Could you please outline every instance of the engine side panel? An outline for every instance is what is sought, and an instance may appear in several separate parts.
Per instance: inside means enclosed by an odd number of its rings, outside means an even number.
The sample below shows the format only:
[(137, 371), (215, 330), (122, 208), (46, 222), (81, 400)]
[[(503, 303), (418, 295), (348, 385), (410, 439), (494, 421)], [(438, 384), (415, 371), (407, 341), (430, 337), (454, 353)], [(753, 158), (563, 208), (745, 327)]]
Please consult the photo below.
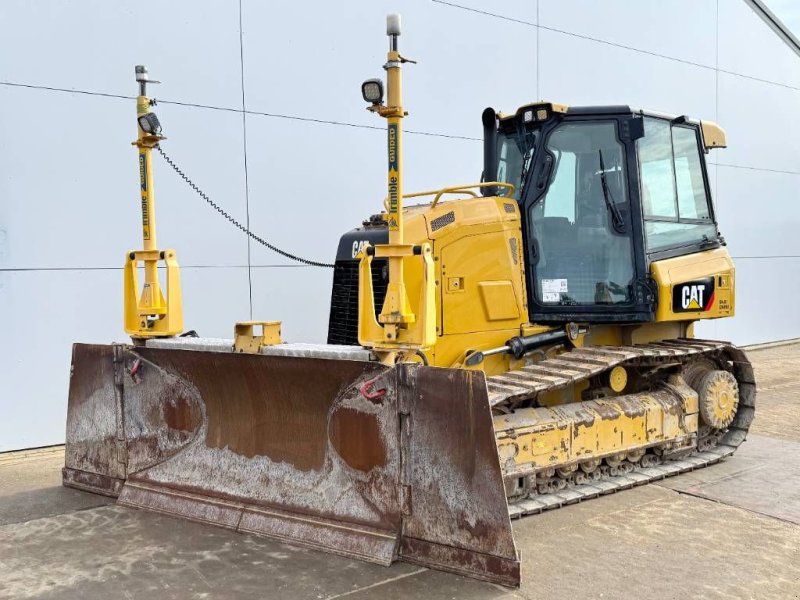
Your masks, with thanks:
[(682, 321), (735, 316), (735, 271), (732, 259), (725, 247), (707, 251), (654, 262), (651, 266), (651, 274), (658, 287), (658, 306), (656, 314), (657, 321)]

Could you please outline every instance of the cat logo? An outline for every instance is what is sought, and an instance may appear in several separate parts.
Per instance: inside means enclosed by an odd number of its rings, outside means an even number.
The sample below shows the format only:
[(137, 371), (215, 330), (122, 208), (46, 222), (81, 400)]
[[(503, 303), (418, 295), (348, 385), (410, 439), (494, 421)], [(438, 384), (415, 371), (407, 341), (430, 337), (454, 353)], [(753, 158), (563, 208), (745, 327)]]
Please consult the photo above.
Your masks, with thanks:
[(692, 281), (679, 284), (673, 287), (673, 312), (705, 312), (710, 310), (714, 304), (714, 278), (710, 277), (700, 280)]
[(369, 240), (357, 240), (352, 243), (352, 258), (356, 258), (360, 252), (370, 245)]

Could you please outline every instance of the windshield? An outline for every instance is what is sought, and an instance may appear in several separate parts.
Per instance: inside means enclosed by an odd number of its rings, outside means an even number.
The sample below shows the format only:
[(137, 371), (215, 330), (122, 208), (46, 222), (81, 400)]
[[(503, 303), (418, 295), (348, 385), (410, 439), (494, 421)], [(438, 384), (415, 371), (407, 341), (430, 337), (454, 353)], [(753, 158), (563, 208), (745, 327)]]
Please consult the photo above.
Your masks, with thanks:
[(618, 140), (615, 120), (563, 123), (554, 129), (547, 139), (546, 148), (555, 161), (545, 194), (530, 207), (529, 221), (534, 240), (537, 260), (534, 268), (536, 300), (542, 305), (608, 305), (629, 303), (632, 299), (631, 285), (634, 278), (633, 246), (625, 215), (629, 215), (624, 147)]
[(521, 197), (523, 177), (531, 163), (533, 155), (537, 132), (528, 130), (522, 133), (515, 131), (499, 131), (498, 136), (498, 162), (497, 181), (513, 184), (515, 188), (514, 197), (518, 199)]

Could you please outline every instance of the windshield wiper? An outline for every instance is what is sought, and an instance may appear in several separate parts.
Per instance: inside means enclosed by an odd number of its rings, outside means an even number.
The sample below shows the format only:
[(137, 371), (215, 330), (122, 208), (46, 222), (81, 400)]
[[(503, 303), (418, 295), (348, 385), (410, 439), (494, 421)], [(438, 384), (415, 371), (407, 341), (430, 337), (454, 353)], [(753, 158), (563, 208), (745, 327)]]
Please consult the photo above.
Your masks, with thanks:
[(612, 216), (612, 225), (615, 231), (619, 233), (624, 233), (626, 228), (624, 221), (613, 199), (607, 181), (603, 156), (602, 149), (599, 149), (600, 174), (604, 200), (608, 210)]
[(524, 197), (524, 194), (528, 172), (531, 161), (533, 150), (533, 148), (529, 148), (522, 156), (522, 165), (520, 177), (520, 183), (518, 193), (518, 197), (521, 201)]

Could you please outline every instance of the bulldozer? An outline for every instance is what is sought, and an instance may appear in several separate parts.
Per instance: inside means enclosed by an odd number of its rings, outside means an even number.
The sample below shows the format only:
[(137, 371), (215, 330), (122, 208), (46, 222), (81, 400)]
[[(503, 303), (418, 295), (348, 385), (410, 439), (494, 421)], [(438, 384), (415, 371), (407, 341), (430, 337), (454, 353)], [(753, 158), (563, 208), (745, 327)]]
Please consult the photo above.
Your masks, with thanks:
[(714, 215), (706, 153), (726, 146), (725, 132), (713, 122), (620, 106), (570, 106), (542, 100), (510, 112), (483, 111), (483, 172), (480, 182), (413, 194), (403, 191), (401, 69), (410, 61), (399, 53), (400, 18), (389, 15), (385, 92), (383, 79), (365, 80), (361, 93), (370, 111), (387, 120), (387, 191), (381, 211), (341, 237), (334, 262), (327, 344), (283, 343), (280, 320), (236, 322), (231, 340), (184, 334), (177, 253), (157, 246), (152, 152), (163, 152), (161, 126), (147, 93), (148, 71), (137, 66), (137, 119), (143, 249), (126, 253), (124, 273), (124, 325), (131, 344), (74, 344), (69, 391), (64, 485), (115, 497), (120, 505), (163, 513), (385, 565), (400, 560), (514, 587), (520, 584), (520, 557), (513, 538), (512, 521), (710, 465), (729, 457), (744, 440), (755, 412), (754, 372), (743, 351), (726, 342), (695, 338), (695, 322), (735, 315), (735, 269)]

